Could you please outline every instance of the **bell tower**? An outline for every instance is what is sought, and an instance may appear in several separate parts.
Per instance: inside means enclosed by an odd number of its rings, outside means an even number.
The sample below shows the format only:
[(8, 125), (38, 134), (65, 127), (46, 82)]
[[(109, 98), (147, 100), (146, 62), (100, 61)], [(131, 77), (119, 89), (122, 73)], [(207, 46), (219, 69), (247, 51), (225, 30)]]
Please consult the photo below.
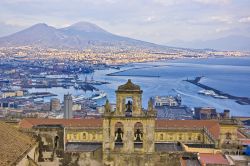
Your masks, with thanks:
[(138, 152), (143, 153), (153, 153), (155, 148), (154, 147), (154, 140), (155, 122), (156, 114), (152, 106), (152, 101), (149, 101), (148, 111), (142, 109), (142, 94), (143, 92), (138, 85), (134, 84), (130, 79), (124, 85), (120, 85), (116, 91), (116, 110), (112, 112), (110, 109), (110, 105), (108, 101), (106, 102), (105, 107), (104, 117), (103, 124), (103, 149), (104, 153), (108, 154), (117, 153), (134, 153)]
[(131, 117), (141, 116), (143, 115), (142, 108), (142, 92), (143, 92), (138, 85), (133, 84), (131, 80), (129, 79), (127, 83), (118, 87), (118, 88), (116, 91), (116, 111), (114, 115), (116, 116)]

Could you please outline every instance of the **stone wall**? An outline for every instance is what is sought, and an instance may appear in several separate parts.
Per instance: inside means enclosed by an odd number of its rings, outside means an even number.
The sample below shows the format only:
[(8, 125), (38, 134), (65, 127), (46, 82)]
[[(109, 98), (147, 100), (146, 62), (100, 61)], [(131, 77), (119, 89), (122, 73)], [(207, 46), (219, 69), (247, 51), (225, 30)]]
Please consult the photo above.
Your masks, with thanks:
[(198, 130), (191, 129), (187, 130), (189, 129), (184, 130), (182, 129), (167, 129), (163, 130), (157, 130), (155, 133), (155, 142), (180, 142), (187, 143), (206, 144), (214, 144), (214, 143), (205, 133), (202, 129), (196, 129)]
[(86, 128), (78, 128), (72, 127), (70, 128), (65, 128), (65, 142), (102, 142), (103, 140), (103, 132), (101, 128), (90, 128), (92, 127)]
[(105, 153), (104, 156), (103, 165), (106, 166), (179, 166), (181, 165), (180, 161), (181, 155), (182, 157), (181, 153), (155, 153), (151, 154), (133, 153), (129, 154), (125, 153), (112, 153), (110, 154), (105, 156)]

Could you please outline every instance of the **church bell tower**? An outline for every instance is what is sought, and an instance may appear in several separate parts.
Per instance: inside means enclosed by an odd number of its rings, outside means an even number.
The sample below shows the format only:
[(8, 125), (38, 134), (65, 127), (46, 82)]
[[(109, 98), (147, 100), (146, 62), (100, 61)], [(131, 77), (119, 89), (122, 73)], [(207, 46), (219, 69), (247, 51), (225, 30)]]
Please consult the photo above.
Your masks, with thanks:
[(105, 105), (105, 108), (103, 124), (103, 149), (104, 153), (114, 153), (112, 152), (131, 153), (137, 152), (144, 153), (153, 153), (155, 148), (154, 147), (154, 140), (155, 122), (156, 114), (153, 108), (152, 102), (150, 99), (148, 106), (148, 111), (142, 109), (142, 94), (143, 92), (140, 88), (140, 86), (136, 85), (129, 79), (126, 84), (120, 85), (116, 91), (116, 111), (111, 111), (109, 102), (107, 101)]

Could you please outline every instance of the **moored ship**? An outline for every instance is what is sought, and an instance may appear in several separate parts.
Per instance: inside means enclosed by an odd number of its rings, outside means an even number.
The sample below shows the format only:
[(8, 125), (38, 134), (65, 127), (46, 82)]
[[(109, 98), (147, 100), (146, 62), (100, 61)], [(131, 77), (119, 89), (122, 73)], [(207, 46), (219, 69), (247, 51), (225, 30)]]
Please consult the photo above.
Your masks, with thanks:
[(98, 91), (90, 97), (92, 98), (90, 99), (94, 100), (98, 100), (104, 98), (108, 97), (106, 96), (108, 95), (104, 92), (102, 91)]

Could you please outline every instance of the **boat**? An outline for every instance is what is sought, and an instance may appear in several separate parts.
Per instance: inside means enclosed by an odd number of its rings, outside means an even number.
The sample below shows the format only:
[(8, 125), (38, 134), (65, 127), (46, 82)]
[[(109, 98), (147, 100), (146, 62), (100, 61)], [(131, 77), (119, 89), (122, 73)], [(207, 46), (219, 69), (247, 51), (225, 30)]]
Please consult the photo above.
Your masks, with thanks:
[(216, 94), (214, 91), (210, 90), (201, 90), (197, 93), (209, 96), (215, 96)]
[(216, 94), (213, 90), (201, 90), (197, 93), (201, 94), (214, 97), (214, 98), (223, 99), (229, 99), (227, 98), (229, 97)]
[(102, 91), (98, 91), (90, 97), (92, 98), (90, 99), (94, 100), (98, 100), (106, 97), (108, 95), (104, 92)]
[(73, 97), (73, 101), (75, 101), (73, 102), (80, 101), (88, 98), (84, 95), (80, 95), (80, 96)]
[(213, 97), (221, 99), (228, 99), (228, 97), (219, 95), (214, 95)]

